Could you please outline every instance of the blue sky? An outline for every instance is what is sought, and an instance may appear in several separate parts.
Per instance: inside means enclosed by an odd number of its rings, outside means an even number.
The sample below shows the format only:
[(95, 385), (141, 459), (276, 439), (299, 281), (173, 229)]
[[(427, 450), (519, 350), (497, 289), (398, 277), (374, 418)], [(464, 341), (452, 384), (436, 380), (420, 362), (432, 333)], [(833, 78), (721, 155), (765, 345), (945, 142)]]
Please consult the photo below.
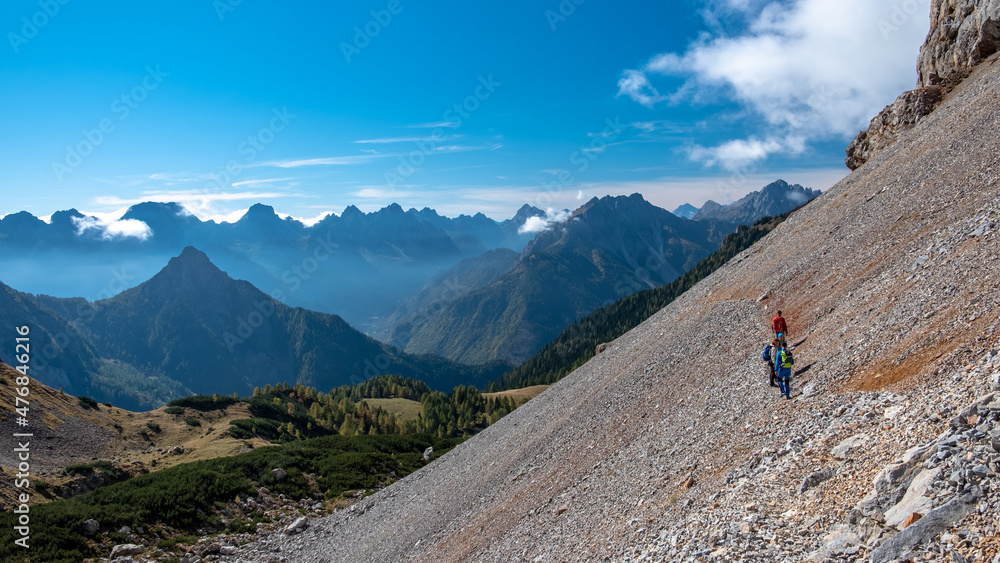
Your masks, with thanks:
[(180, 201), (201, 218), (235, 218), (256, 201), (271, 204), (279, 212), (308, 220), (353, 204), (368, 212), (396, 201), (407, 208), (428, 206), (450, 216), (481, 211), (497, 219), (509, 217), (524, 202), (544, 208), (572, 208), (590, 197), (638, 192), (669, 210), (684, 202), (731, 201), (777, 178), (824, 190), (846, 174), (843, 148), (877, 111), (915, 83), (914, 59), (928, 27), (929, 0), (646, 1), (548, 0), (493, 2), (394, 0), (281, 4), (251, 0), (199, 0), (117, 5), (70, 0), (10, 1), (0, 6), (0, 107), (4, 113), (0, 149), (1, 215), (25, 209), (40, 217), (71, 207), (112, 221), (136, 201)]

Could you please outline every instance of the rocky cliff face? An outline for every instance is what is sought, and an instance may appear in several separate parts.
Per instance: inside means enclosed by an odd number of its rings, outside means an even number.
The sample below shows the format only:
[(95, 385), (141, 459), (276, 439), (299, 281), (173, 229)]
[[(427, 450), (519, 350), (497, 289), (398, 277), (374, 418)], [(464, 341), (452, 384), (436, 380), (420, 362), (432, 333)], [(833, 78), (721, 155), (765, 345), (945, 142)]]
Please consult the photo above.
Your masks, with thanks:
[(868, 130), (860, 132), (847, 149), (846, 165), (852, 170), (856, 170), (878, 152), (895, 142), (899, 135), (913, 128), (922, 118), (931, 113), (943, 97), (943, 89), (939, 86), (924, 87), (902, 93), (893, 104), (887, 107), (872, 120)]
[(851, 170), (855, 170), (897, 139), (903, 133), (911, 129), (940, 103), (947, 91), (955, 86), (971, 72), (973, 68), (1000, 50), (1000, 0), (933, 0), (931, 12), (931, 30), (920, 52), (917, 65), (918, 77), (917, 89), (905, 93), (873, 119), (868, 129), (859, 133), (847, 150), (846, 164)]
[(1000, 0), (933, 0), (931, 15), (931, 30), (920, 52), (918, 60), (918, 86), (924, 87), (954, 84), (966, 77), (973, 68), (1000, 49)]

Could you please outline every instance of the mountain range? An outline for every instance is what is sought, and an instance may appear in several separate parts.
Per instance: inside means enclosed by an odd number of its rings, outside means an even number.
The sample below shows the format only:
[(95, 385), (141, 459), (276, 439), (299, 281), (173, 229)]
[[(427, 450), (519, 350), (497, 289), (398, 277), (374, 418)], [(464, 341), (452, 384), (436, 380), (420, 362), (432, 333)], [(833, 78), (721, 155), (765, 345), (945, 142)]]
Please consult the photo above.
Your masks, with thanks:
[(790, 184), (783, 180), (779, 179), (759, 190), (751, 192), (735, 202), (723, 205), (711, 200), (706, 201), (700, 209), (688, 203), (681, 205), (672, 212), (677, 216), (698, 221), (711, 220), (719, 220), (749, 226), (762, 217), (781, 215), (802, 205), (821, 195), (821, 191), (807, 188), (797, 184)]
[(599, 307), (639, 290), (657, 287), (671, 282), (718, 248), (725, 235), (735, 230), (736, 224), (712, 220), (692, 221), (680, 218), (645, 201), (640, 195), (594, 198), (563, 221), (540, 233), (517, 257), (506, 251), (464, 262), (438, 278), (437, 284), (422, 291), (423, 301), (412, 302), (399, 313), (389, 341), (413, 353), (434, 354), (465, 363), (480, 363), (499, 359), (516, 364), (527, 359), (570, 324)]
[[(74, 209), (54, 213), (47, 223), (24, 211), (0, 218), (0, 256), (8, 266), (3, 278), (6, 283), (34, 293), (93, 299), (108, 298), (147, 279), (187, 246), (199, 247), (220, 267), (238, 279), (244, 279), (288, 304), (340, 315), (356, 326), (373, 330), (405, 300), (417, 292), (433, 275), (465, 258), (501, 247), (520, 251), (535, 234), (522, 230), (529, 218), (546, 216), (541, 210), (525, 205), (510, 219), (498, 222), (480, 214), (446, 218), (429, 209), (405, 211), (395, 203), (374, 213), (363, 213), (352, 205), (339, 215), (329, 215), (312, 226), (278, 215), (272, 207), (256, 203), (235, 223), (201, 221), (176, 203), (142, 203), (130, 207), (119, 220), (107, 224)], [(57, 264), (64, 275), (52, 276), (47, 265)]]
[(33, 328), (35, 375), (43, 383), (134, 409), (158, 406), (166, 400), (194, 392), (248, 395), (257, 386), (285, 381), (326, 389), (389, 373), (420, 379), (436, 389), (449, 390), (457, 384), (484, 385), (510, 367), (499, 362), (477, 367), (465, 366), (437, 358), (404, 353), (358, 332), (338, 316), (287, 306), (244, 281), (235, 280), (215, 266), (203, 252), (189, 246), (151, 279), (112, 298), (93, 302), (80, 298), (60, 298), (23, 294), (5, 286), (0, 287), (0, 310), (5, 331), (24, 324)]

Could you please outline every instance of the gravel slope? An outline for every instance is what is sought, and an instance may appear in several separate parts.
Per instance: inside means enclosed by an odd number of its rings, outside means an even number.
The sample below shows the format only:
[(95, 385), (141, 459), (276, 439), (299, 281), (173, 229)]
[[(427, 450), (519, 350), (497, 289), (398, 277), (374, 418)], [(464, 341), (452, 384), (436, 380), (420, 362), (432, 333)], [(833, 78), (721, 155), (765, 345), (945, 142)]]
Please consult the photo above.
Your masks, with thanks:
[[(999, 288), (997, 223), (1000, 218), (1000, 65), (985, 63), (909, 134), (795, 215), (768, 237), (555, 386), (433, 464), (344, 511), (315, 521), (300, 535), (265, 537), (226, 561), (582, 561), (605, 560), (749, 560), (860, 559), (897, 531), (882, 524), (882, 510), (860, 510), (877, 474), (914, 445), (928, 444), (949, 430), (949, 420), (987, 390), (996, 365)], [(988, 470), (973, 512), (983, 525), (961, 521), (967, 536), (937, 534), (922, 548), (932, 558), (972, 536), (985, 546), (997, 536), (996, 453), (969, 433), (969, 457), (983, 456)], [(797, 360), (793, 401), (784, 401), (767, 383), (758, 353), (769, 336), (768, 321), (779, 307), (786, 313)], [(830, 449), (855, 435), (862, 444), (846, 459), (835, 458)], [(816, 551), (846, 533), (854, 534), (840, 551)], [(819, 473), (818, 483), (802, 491), (803, 480)]]

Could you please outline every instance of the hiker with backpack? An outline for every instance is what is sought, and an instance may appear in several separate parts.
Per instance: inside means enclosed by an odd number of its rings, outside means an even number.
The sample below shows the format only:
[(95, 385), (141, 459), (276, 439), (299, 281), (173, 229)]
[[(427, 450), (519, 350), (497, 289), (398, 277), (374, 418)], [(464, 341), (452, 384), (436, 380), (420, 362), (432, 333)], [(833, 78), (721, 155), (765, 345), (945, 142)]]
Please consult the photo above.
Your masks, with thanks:
[(782, 316), (782, 311), (779, 310), (776, 317), (772, 321), (772, 328), (775, 334), (776, 339), (780, 340), (784, 346), (786, 342), (784, 337), (787, 333), (787, 324), (785, 320)]
[(790, 399), (790, 381), (792, 369), (794, 365), (794, 358), (790, 350), (787, 349), (786, 345), (782, 342), (777, 345), (777, 353), (775, 359), (774, 368), (778, 381), (778, 385), (780, 392), (784, 395), (786, 399)]
[(772, 354), (772, 349), (776, 349), (780, 342), (776, 339), (770, 343), (765, 345), (762, 356), (768, 371), (769, 377), (769, 383), (771, 387), (777, 387), (775, 380), (774, 358)]

